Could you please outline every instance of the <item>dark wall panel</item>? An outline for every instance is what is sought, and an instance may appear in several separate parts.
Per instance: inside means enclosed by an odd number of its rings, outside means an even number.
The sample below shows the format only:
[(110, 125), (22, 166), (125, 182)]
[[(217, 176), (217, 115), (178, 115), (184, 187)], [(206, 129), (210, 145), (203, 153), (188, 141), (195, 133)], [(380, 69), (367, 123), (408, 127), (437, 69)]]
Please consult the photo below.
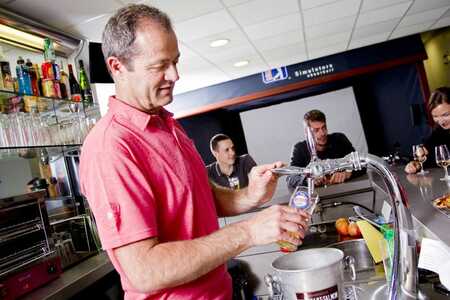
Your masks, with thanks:
[(223, 133), (228, 135), (233, 140), (238, 154), (243, 154), (247, 153), (247, 148), (240, 118), (238, 112), (222, 110), (209, 113), (180, 119), (179, 121), (189, 136), (194, 142), (202, 158), (206, 165), (215, 161), (215, 160), (210, 151), (209, 144), (211, 137), (218, 133)]
[(369, 148), (369, 152), (378, 155), (385, 155), (396, 150), (400, 150), (405, 155), (410, 155), (412, 144), (421, 143), (430, 130), (427, 124), (423, 98), (421, 93), (417, 71), (415, 65), (404, 65), (388, 70), (369, 75), (356, 78), (353, 85)]

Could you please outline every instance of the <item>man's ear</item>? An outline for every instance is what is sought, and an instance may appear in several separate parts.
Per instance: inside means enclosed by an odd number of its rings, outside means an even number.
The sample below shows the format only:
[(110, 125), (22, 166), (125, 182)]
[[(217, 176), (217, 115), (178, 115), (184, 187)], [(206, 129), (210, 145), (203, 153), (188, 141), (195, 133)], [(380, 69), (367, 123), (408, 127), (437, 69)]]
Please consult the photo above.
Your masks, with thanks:
[(212, 155), (216, 158), (217, 161), (218, 154), (215, 150), (211, 150)]
[(120, 75), (123, 71), (125, 67), (125, 66), (118, 58), (114, 56), (111, 56), (106, 59), (106, 63), (108, 68), (110, 72), (113, 77), (119, 77)]

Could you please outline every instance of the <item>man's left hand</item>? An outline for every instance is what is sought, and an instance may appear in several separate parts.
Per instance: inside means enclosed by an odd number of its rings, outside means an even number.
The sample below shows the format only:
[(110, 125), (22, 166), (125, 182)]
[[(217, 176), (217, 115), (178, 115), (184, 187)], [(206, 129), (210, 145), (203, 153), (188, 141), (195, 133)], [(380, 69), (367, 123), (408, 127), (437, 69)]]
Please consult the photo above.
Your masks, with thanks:
[(271, 172), (271, 169), (278, 168), (285, 165), (281, 162), (275, 162), (275, 163), (256, 166), (252, 168), (251, 172), (249, 174), (249, 184), (246, 191), (247, 193), (246, 197), (256, 205), (260, 205), (270, 200), (274, 194), (277, 182), (279, 176)]
[(351, 172), (343, 171), (341, 172), (337, 172), (333, 173), (331, 177), (328, 182), (328, 184), (337, 184), (345, 182), (345, 181), (351, 177)]

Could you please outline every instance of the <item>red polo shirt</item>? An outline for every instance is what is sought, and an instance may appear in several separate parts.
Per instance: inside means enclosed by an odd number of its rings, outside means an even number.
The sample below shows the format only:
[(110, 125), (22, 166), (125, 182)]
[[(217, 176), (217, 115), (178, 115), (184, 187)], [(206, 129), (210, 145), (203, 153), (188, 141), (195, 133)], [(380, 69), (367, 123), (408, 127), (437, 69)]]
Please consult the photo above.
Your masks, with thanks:
[[(151, 115), (138, 110), (111, 96), (108, 112), (91, 131), (83, 144), (80, 165), (80, 178), (82, 192), (87, 198), (96, 220), (101, 241), (117, 271), (120, 273), (126, 299), (231, 299), (231, 280), (224, 266), (219, 267), (206, 275), (192, 282), (173, 288), (149, 294), (138, 293), (131, 285), (111, 250), (121, 246), (152, 237), (158, 237), (160, 242), (187, 240), (205, 236), (219, 229), (215, 206), (204, 164), (193, 144), (176, 121), (172, 118), (172, 114), (164, 110), (158, 115)], [(174, 263), (174, 268), (186, 258), (180, 257), (180, 261)]]

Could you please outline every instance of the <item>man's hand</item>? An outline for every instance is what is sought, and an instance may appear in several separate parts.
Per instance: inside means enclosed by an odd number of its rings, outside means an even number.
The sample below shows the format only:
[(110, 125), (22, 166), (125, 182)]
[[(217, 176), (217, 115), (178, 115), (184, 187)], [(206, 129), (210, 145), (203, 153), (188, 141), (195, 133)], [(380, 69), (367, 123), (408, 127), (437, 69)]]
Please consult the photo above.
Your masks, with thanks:
[(263, 245), (282, 240), (289, 242), (295, 245), (299, 245), (301, 244), (308, 226), (308, 221), (310, 217), (306, 212), (284, 205), (274, 205), (259, 212), (252, 217), (246, 220), (242, 223), (247, 229), (250, 239), (250, 243), (252, 246)]
[(279, 176), (273, 174), (270, 170), (274, 168), (279, 168), (285, 165), (281, 162), (276, 162), (271, 164), (261, 165), (253, 167), (249, 175), (249, 184), (246, 191), (247, 193), (246, 197), (253, 203), (260, 205), (270, 200), (274, 193), (276, 186), (277, 181)]
[(330, 184), (337, 184), (345, 182), (346, 180), (350, 178), (352, 173), (351, 172), (343, 171), (341, 172), (337, 172), (333, 173), (330, 179), (329, 179), (327, 183)]
[(404, 169), (407, 174), (414, 174), (420, 171), (420, 163), (416, 161), (410, 161), (405, 167), (405, 169)]

